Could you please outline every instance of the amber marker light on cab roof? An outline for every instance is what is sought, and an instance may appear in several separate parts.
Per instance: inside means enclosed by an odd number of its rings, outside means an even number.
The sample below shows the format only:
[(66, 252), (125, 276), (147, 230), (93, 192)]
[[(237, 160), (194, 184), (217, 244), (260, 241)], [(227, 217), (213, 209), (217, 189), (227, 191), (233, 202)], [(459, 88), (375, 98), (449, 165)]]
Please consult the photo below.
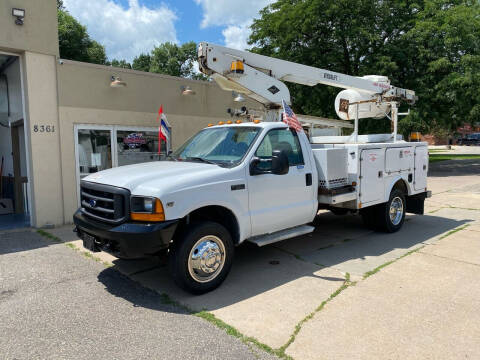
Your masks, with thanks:
[(240, 124), (243, 122), (240, 120), (236, 120), (235, 122), (236, 124)]
[(232, 73), (243, 74), (244, 72), (244, 65), (242, 61), (238, 60), (231, 62), (231, 67), (230, 69)]
[(256, 124), (260, 123), (261, 121), (257, 119), (256, 118), (253, 122)]
[(211, 123), (210, 122), (207, 126), (207, 127), (211, 127), (215, 125)]
[(230, 124), (234, 123), (230, 120), (229, 120), (225, 123)]
[(223, 125), (226, 123), (224, 121), (220, 121), (219, 120), (218, 125)]

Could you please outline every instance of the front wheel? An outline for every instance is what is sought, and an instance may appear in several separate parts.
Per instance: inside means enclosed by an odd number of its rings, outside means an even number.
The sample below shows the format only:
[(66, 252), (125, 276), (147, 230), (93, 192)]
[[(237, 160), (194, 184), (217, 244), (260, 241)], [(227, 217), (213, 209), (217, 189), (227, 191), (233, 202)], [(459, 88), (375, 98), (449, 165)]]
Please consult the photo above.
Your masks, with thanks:
[(230, 270), (232, 264), (234, 252), (234, 245), (230, 234), (226, 228), (220, 224), (213, 222), (206, 221), (189, 225), (175, 241), (169, 254), (169, 270), (176, 284), (185, 290), (194, 294), (202, 294), (213, 290), (217, 287), (224, 281)]

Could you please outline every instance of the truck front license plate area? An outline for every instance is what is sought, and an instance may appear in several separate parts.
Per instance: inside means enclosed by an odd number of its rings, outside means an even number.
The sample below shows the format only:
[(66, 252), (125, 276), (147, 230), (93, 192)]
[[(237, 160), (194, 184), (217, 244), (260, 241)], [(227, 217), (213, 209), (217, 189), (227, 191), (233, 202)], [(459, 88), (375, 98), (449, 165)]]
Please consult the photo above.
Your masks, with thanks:
[(82, 232), (81, 231), (80, 236), (83, 242), (83, 246), (84, 248), (93, 252), (98, 252), (100, 251), (97, 245), (96, 244), (95, 237), (88, 234), (84, 232)]

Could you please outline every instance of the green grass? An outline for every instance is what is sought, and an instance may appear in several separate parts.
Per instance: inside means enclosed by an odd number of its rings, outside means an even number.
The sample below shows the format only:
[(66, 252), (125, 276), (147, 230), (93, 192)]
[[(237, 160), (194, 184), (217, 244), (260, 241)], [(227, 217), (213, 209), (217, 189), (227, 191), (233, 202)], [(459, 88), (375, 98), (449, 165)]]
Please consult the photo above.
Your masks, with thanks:
[(55, 242), (63, 242), (62, 240), (50, 233), (41, 229), (37, 229), (37, 233), (44, 237), (45, 237)]
[[(97, 262), (101, 262), (105, 267), (110, 267), (114, 265), (108, 261), (104, 261), (98, 257), (94, 256), (91, 252), (84, 251), (79, 252), (85, 257), (93, 260)], [(48, 232), (38, 228), (37, 233), (42, 236), (47, 238), (54, 242), (63, 243), (63, 241), (59, 238)], [(78, 248), (72, 243), (66, 242), (68, 243), (64, 243), (65, 245), (66, 246), (73, 250), (77, 251), (81, 250)]]
[(297, 324), (293, 333), (287, 343), (278, 349), (274, 350), (276, 355), (282, 357), (287, 358), (291, 358), (284, 352), (295, 340), (302, 327), (306, 322), (310, 320), (319, 312), (326, 306), (326, 304), (332, 300), (350, 286), (352, 286), (357, 283), (350, 280), (350, 274), (346, 273), (344, 282), (335, 292), (330, 295), (328, 299), (324, 300), (316, 309), (304, 318)]
[(465, 155), (459, 154), (430, 154), (429, 158), (429, 162), (432, 163), (441, 161), (452, 160), (456, 160), (475, 159), (480, 159), (480, 155), (475, 155), (463, 154)]
[(365, 279), (375, 274), (387, 266), (388, 266), (397, 261), (416, 252), (417, 252), (425, 247), (425, 245), (419, 247), (409, 251), (408, 252), (393, 260), (387, 262), (379, 266), (372, 270), (367, 272), (363, 275), (363, 279)]
[(452, 151), (451, 149), (430, 149), (428, 150), (429, 152), (430, 153), (445, 152)]
[(464, 229), (470, 225), (471, 224), (465, 224), (465, 225), (458, 227), (448, 232), (439, 238), (439, 240), (441, 240), (455, 233)]

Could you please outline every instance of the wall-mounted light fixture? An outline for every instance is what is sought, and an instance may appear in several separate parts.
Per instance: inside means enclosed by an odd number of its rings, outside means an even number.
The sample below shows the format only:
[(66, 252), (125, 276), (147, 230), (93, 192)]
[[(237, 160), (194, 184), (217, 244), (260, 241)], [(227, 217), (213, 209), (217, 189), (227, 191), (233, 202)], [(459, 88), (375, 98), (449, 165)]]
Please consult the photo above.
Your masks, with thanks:
[(111, 76), (111, 80), (110, 87), (116, 88), (121, 87), (126, 87), (127, 85), (127, 83), (126, 82), (121, 80), (120, 78), (115, 76)]
[(236, 102), (244, 102), (246, 101), (244, 97), (240, 93), (232, 92), (232, 97), (234, 97), (233, 101)]
[(190, 86), (181, 86), (181, 94), (184, 95), (188, 96), (189, 95), (195, 95), (196, 93), (195, 91), (190, 88)]
[(15, 24), (19, 25), (23, 25), (24, 21), (25, 14), (25, 10), (24, 9), (12, 8), (12, 16), (16, 17)]

